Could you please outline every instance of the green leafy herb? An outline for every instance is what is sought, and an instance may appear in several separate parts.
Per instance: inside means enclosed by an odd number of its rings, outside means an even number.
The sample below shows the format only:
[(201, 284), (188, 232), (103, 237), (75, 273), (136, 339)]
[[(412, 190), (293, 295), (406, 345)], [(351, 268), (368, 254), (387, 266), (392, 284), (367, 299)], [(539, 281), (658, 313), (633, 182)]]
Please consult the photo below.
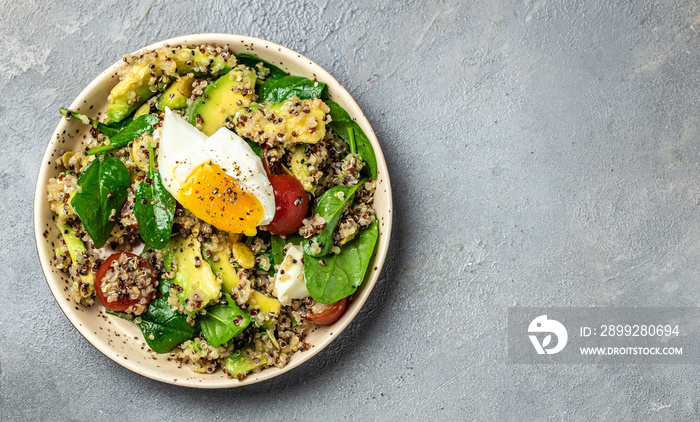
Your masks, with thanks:
[(84, 124), (92, 126), (109, 138), (113, 137), (131, 122), (131, 119), (127, 119), (120, 122), (104, 123), (80, 113), (63, 108), (60, 108), (60, 114), (67, 118), (76, 118)]
[(209, 343), (214, 347), (218, 347), (225, 343), (244, 330), (250, 323), (250, 316), (239, 308), (234, 300), (228, 294), (224, 294), (228, 304), (216, 305), (206, 308), (206, 314), (200, 317), (200, 320), (202, 332)]
[(130, 185), (130, 174), (125, 165), (118, 158), (107, 156), (105, 157), (98, 157), (87, 165), (78, 179), (78, 191), (72, 200), (71, 204), (83, 223), (96, 248), (102, 247), (106, 242), (114, 225), (114, 223), (126, 200), (127, 192)]
[(153, 126), (161, 121), (157, 116), (150, 114), (144, 114), (129, 122), (124, 128), (114, 135), (110, 137), (110, 145), (103, 145), (92, 149), (88, 151), (88, 155), (92, 155), (106, 152), (126, 146), (133, 140), (144, 133), (153, 132), (154, 128)]
[(330, 100), (325, 101), (325, 103), (330, 109), (329, 113), (333, 121), (342, 122), (351, 122), (353, 121), (351, 117), (344, 108), (335, 102)]
[(277, 235), (272, 235), (270, 240), (271, 244), (270, 248), (272, 252), (273, 258), (275, 264), (281, 264), (286, 254), (284, 251), (284, 246), (289, 243), (296, 245), (300, 245), (304, 239), (303, 237), (297, 234), (292, 235), (288, 235), (285, 239)]
[(343, 212), (348, 205), (353, 199), (355, 191), (366, 181), (363, 179), (353, 186), (349, 187), (340, 185), (335, 186), (323, 193), (318, 202), (315, 213), (321, 216), (326, 222), (325, 228), (320, 232), (307, 241), (303, 242), (304, 251), (307, 255), (315, 257), (322, 257), (328, 254), (332, 246), (332, 236)]
[(159, 299), (153, 300), (149, 305), (147, 312), (137, 317), (140, 318), (140, 322), (130, 314), (119, 312), (106, 311), (108, 313), (135, 322), (143, 334), (146, 342), (151, 349), (157, 353), (167, 353), (171, 351), (180, 344), (187, 340), (194, 338), (199, 331), (197, 326), (192, 327), (188, 324), (186, 316), (172, 310), (172, 308), (165, 297)]
[(149, 168), (147, 179), (138, 184), (135, 190), (135, 196), (134, 213), (138, 223), (141, 237), (148, 246), (157, 249), (163, 249), (168, 242), (171, 234), (176, 205), (176, 201), (164, 187), (159, 173), (154, 171), (154, 152), (152, 147), (149, 143)]
[(159, 281), (158, 288), (158, 292), (163, 296), (167, 298), (169, 296), (169, 292), (171, 284), (171, 280), (169, 279), (161, 278)]
[(258, 94), (258, 102), (282, 102), (292, 96), (296, 96), (303, 100), (317, 98), (325, 99), (327, 96), (327, 87), (325, 83), (309, 80), (311, 79), (297, 76), (288, 75), (271, 78), (259, 87)]
[(269, 75), (271, 78), (288, 75), (288, 73), (280, 68), (250, 53), (246, 52), (241, 52), (236, 57), (238, 64), (243, 64), (257, 70), (256, 65), (260, 63), (266, 68), (270, 71)]
[(362, 283), (375, 247), (378, 237), (378, 224), (376, 220), (367, 228), (359, 232), (356, 238), (341, 247), (340, 253), (322, 258), (315, 258), (311, 256), (305, 255), (304, 260), (304, 271), (307, 289), (314, 300), (323, 304), (331, 304), (354, 293)]
[(327, 124), (335, 133), (348, 143), (352, 152), (360, 155), (367, 165), (362, 169), (362, 173), (373, 179), (377, 177), (377, 166), (376, 157), (370, 141), (357, 123), (349, 115), (342, 107), (333, 101), (328, 100), (324, 102), (330, 109), (331, 122)]
[(271, 248), (269, 248), (264, 252), (263, 252), (258, 255), (259, 257), (263, 257), (263, 256), (267, 257), (270, 263), (270, 267), (266, 270), (262, 267), (260, 263), (257, 263), (256, 266), (259, 270), (264, 271), (272, 275), (276, 274), (275, 273), (274, 266), (276, 262), (274, 259), (273, 252)]
[(254, 142), (248, 139), (245, 139), (246, 143), (250, 146), (254, 153), (262, 160), (263, 158), (263, 151), (261, 146)]

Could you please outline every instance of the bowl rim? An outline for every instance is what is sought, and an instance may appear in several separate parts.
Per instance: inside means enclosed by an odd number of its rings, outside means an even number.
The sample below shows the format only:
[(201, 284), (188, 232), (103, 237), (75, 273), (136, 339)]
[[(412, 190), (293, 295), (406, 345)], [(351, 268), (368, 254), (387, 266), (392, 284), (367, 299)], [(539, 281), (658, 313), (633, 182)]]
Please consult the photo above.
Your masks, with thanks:
[[(229, 47), (235, 52), (239, 52), (237, 44), (245, 46), (262, 45), (266, 48), (277, 50), (276, 55), (281, 54), (284, 61), (300, 61), (313, 72), (317, 79), (327, 83), (337, 96), (342, 96), (346, 111), (356, 120), (370, 140), (377, 160), (378, 171), (386, 182), (383, 188), (386, 192), (387, 210), (386, 220), (382, 220), (384, 229), (375, 250), (375, 268), (369, 268), (370, 278), (365, 278), (360, 296), (354, 298), (352, 306), (333, 327), (333, 332), (309, 350), (303, 352), (300, 358), (281, 368), (268, 368), (256, 374), (252, 374), (242, 381), (235, 379), (228, 379), (223, 382), (211, 382), (219, 379), (206, 380), (209, 374), (200, 374), (204, 381), (199, 382), (168, 377), (133, 360), (120, 359), (116, 351), (95, 341), (98, 336), (89, 331), (87, 327), (81, 324), (79, 318), (68, 311), (70, 307), (75, 305), (73, 301), (67, 304), (58, 298), (63, 294), (61, 288), (57, 283), (51, 281), (49, 275), (53, 265), (48, 254), (42, 252), (40, 244), (45, 241), (42, 233), (43, 215), (40, 211), (40, 205), (46, 200), (45, 189), (51, 167), (51, 154), (66, 120), (61, 117), (54, 131), (43, 155), (35, 187), (33, 219), (37, 252), (44, 276), (55, 300), (64, 314), (81, 335), (101, 353), (128, 370), (154, 380), (174, 385), (198, 388), (231, 388), (254, 384), (286, 373), (306, 362), (322, 351), (346, 329), (360, 311), (377, 282), (387, 256), (392, 226), (393, 212), (393, 201), (389, 176), (385, 158), (376, 136), (366, 117), (352, 96), (333, 76), (320, 66), (300, 53), (278, 44), (258, 38), (243, 35), (222, 33), (199, 33), (179, 36), (159, 41), (138, 49), (128, 55), (133, 55), (143, 51), (158, 48), (168, 44), (172, 45), (185, 44), (195, 45), (216, 43), (221, 44), (218, 40), (226, 39)], [(84, 101), (105, 79), (113, 77), (124, 62), (120, 59), (99, 74), (81, 91), (70, 105), (70, 109), (77, 109)]]

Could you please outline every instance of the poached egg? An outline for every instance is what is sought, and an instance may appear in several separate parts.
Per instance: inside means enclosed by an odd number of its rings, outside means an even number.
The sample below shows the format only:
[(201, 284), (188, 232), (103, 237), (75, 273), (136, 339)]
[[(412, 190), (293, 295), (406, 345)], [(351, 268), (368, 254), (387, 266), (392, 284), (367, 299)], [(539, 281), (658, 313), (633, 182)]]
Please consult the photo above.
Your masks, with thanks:
[(166, 108), (159, 145), (158, 166), (164, 186), (182, 206), (191, 212), (198, 218), (222, 230), (232, 233), (242, 233), (249, 236), (255, 235), (258, 226), (268, 224), (273, 220), (275, 212), (274, 192), (260, 159), (243, 139), (225, 127), (220, 128), (212, 136), (208, 137), (177, 114)]

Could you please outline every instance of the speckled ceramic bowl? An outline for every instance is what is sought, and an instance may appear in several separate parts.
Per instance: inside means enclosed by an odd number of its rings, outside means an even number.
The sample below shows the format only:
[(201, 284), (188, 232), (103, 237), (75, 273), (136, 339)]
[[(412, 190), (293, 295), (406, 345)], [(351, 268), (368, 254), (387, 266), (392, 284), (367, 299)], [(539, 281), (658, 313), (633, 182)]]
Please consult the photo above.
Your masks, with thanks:
[[(370, 139), (376, 155), (378, 168), (378, 186), (375, 198), (375, 206), (380, 225), (380, 239), (366, 278), (343, 317), (332, 326), (320, 327), (307, 334), (307, 342), (312, 345), (310, 350), (295, 354), (289, 364), (282, 369), (270, 368), (249, 376), (243, 381), (231, 380), (220, 370), (214, 374), (197, 374), (187, 366), (180, 368), (176, 362), (168, 360), (168, 354), (159, 355), (149, 351), (137, 326), (130, 322), (104, 314), (102, 306), (98, 303), (90, 307), (77, 306), (69, 297), (67, 276), (52, 265), (52, 254), (59, 235), (52, 221), (52, 213), (46, 199), (46, 181), (60, 173), (55, 161), (63, 150), (73, 150), (85, 140), (88, 133), (87, 126), (74, 119), (70, 121), (61, 119), (48, 144), (38, 176), (34, 205), (34, 225), (39, 258), (49, 286), (63, 312), (83, 336), (106, 356), (128, 369), (150, 378), (168, 383), (199, 388), (236, 387), (255, 383), (269, 379), (288, 371), (309, 360), (332, 342), (351, 322), (367, 299), (377, 280), (387, 253), (392, 223), (392, 198), (386, 164), (379, 144), (369, 123), (351, 96), (331, 75), (309, 59), (287, 48), (256, 38), (227, 34), (199, 34), (174, 38), (156, 43), (143, 49), (152, 49), (166, 45), (192, 45), (210, 43), (229, 46), (234, 52), (248, 51), (286, 70), (291, 74), (312, 77), (328, 84), (329, 97), (344, 107), (359, 124)], [(118, 81), (117, 71), (124, 63), (120, 60), (106, 70), (87, 86), (69, 107), (94, 117), (106, 109), (108, 93)], [(89, 347), (84, 342), (80, 347)]]

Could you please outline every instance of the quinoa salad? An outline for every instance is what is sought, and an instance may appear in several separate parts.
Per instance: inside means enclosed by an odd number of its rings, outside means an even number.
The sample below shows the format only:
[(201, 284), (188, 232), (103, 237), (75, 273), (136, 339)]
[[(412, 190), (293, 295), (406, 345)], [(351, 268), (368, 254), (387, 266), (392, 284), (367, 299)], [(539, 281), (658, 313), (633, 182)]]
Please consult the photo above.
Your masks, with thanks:
[(365, 277), (380, 235), (373, 205), (378, 166), (370, 141), (360, 127), (340, 105), (330, 100), (324, 82), (289, 74), (279, 67), (249, 53), (236, 54), (226, 46), (206, 45), (170, 45), (124, 57), (118, 82), (110, 92), (106, 112), (91, 116), (63, 108), (60, 114), (89, 126), (90, 134), (78, 150), (63, 151), (57, 161), (61, 172), (47, 183), (47, 197), (61, 238), (54, 251), (54, 266), (68, 275), (71, 299), (83, 306), (103, 306), (109, 318), (123, 318), (137, 325), (150, 349), (202, 374), (221, 370), (237, 380), (270, 367), (284, 368), (294, 355), (310, 348), (304, 336), (317, 325), (332, 325), (341, 317)]

